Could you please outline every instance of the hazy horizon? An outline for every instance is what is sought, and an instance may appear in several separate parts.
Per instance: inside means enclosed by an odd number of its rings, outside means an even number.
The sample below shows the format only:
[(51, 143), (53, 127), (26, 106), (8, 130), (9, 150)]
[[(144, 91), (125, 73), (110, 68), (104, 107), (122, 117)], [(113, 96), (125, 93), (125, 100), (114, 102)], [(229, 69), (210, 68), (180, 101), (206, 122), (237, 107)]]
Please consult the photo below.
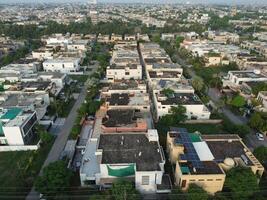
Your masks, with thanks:
[[(184, 4), (189, 2), (191, 4), (226, 4), (231, 5), (235, 4), (258, 5), (265, 5), (267, 4), (267, 0), (254, 0), (253, 3), (249, 0), (234, 0), (236, 1), (230, 0), (190, 0), (192, 1), (186, 0), (148, 0), (144, 3), (161, 4), (176, 3)], [(90, 2), (87, 0), (9, 0), (7, 3), (7, 0), (0, 0), (1, 5), (2, 4), (21, 3), (75, 3), (75, 2), (79, 3), (83, 3)], [(143, 3), (145, 2), (141, 0), (98, 0), (99, 3)]]

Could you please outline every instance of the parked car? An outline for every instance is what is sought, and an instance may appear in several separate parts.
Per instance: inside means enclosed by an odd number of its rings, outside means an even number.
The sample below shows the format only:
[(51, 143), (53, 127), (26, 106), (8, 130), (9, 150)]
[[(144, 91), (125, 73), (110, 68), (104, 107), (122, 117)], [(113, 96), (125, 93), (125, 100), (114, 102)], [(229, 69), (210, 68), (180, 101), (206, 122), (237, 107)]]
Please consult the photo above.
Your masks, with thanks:
[(261, 141), (265, 140), (264, 139), (264, 137), (262, 133), (257, 132), (256, 135), (257, 139)]

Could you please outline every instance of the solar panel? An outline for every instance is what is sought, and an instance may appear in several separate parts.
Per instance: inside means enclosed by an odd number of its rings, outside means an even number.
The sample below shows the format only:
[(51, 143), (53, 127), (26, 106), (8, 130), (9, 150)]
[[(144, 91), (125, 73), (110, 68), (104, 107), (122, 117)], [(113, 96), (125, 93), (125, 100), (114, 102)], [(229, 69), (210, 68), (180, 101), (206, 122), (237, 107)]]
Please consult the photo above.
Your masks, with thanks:
[(160, 79), (159, 84), (163, 89), (165, 87), (166, 83), (166, 81), (165, 80), (161, 80)]
[[(183, 160), (186, 160), (191, 162), (194, 168), (202, 168), (204, 167), (202, 162), (200, 160), (194, 147), (192, 143), (192, 141), (187, 130), (188, 129), (182, 128), (171, 127), (170, 129), (175, 137), (174, 142), (177, 144), (183, 144), (185, 148), (185, 154), (184, 154), (179, 157)], [(176, 133), (176, 134), (173, 133), (177, 132)]]

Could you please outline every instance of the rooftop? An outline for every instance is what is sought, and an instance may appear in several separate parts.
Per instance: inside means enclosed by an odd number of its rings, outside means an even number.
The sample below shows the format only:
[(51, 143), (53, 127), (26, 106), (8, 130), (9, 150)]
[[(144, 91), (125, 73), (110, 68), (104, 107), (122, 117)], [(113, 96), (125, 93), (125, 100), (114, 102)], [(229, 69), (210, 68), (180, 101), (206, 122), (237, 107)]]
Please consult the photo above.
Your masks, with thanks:
[(160, 94), (157, 95), (158, 98), (156, 99), (163, 105), (201, 105), (202, 103), (198, 96), (193, 93), (178, 93), (174, 92), (174, 93), (168, 96), (166, 96), (161, 90)]
[(181, 72), (173, 71), (159, 71), (161, 72), (154, 71), (150, 71), (148, 72), (151, 79), (152, 78), (178, 78), (180, 77), (182, 73)]
[(136, 163), (136, 170), (139, 171), (156, 171), (156, 170), (160, 171), (159, 163), (163, 163), (163, 159), (161, 154), (161, 150), (158, 142), (149, 142), (149, 141), (145, 134), (112, 134), (108, 135), (101, 135), (100, 138), (99, 145), (98, 149), (103, 149), (102, 164), (119, 164)]
[(264, 75), (260, 73), (256, 73), (252, 71), (230, 71), (231, 73), (239, 78), (251, 78), (255, 79), (260, 78), (266, 78), (267, 80), (267, 76)]
[(113, 110), (108, 110), (106, 115), (107, 116), (102, 119), (102, 124), (107, 127), (117, 127), (128, 126), (126, 127), (136, 126), (136, 123), (138, 119), (142, 119), (142, 113), (138, 112), (134, 110), (129, 109), (115, 109)]
[(119, 105), (117, 106), (127, 105), (132, 106), (145, 105), (149, 105), (149, 99), (148, 95), (143, 93), (141, 94), (131, 94), (125, 93), (121, 94), (117, 93), (112, 93), (108, 98), (107, 96), (106, 101), (109, 102), (109, 105), (114, 106)]

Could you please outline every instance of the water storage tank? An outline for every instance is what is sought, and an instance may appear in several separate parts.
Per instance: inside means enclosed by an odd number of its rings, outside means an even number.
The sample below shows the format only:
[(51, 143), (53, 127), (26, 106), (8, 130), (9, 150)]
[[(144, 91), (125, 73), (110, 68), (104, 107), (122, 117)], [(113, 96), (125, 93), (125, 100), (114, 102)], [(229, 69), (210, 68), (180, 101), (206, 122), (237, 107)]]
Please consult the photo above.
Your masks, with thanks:
[(253, 72), (256, 74), (260, 74), (262, 72), (258, 69), (254, 69)]
[(225, 158), (224, 162), (221, 164), (222, 168), (226, 171), (227, 171), (234, 167), (235, 165), (235, 161), (231, 158)]

